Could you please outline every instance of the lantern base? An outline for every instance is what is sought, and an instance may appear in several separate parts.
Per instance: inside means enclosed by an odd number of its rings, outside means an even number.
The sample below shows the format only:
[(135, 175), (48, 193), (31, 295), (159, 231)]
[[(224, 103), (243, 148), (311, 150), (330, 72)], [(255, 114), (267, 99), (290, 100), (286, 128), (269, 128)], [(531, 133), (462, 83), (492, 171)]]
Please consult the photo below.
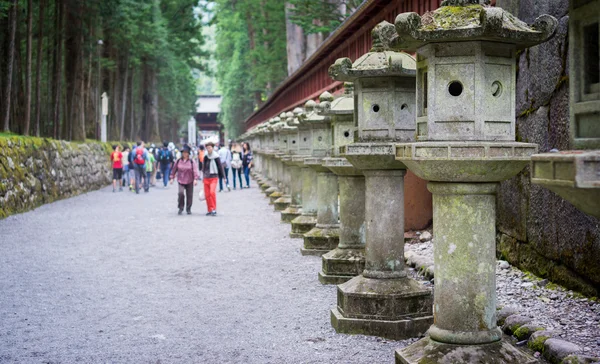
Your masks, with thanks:
[(285, 210), (281, 211), (281, 222), (286, 223), (290, 223), (291, 225), (292, 220), (293, 220), (301, 215), (302, 211), (301, 206), (297, 205), (289, 205)]
[(287, 209), (291, 203), (291, 197), (286, 195), (285, 195), (274, 201), (274, 210), (277, 211), (283, 211)]
[(319, 281), (323, 284), (339, 284), (344, 283), (353, 278), (361, 274), (364, 269), (365, 263), (364, 248), (347, 249), (341, 248), (337, 248), (323, 255), (322, 260), (322, 270), (319, 274)]
[(458, 364), (482, 363), (491, 364), (529, 364), (538, 363), (537, 359), (513, 346), (509, 343), (503, 340), (488, 344), (466, 345), (445, 344), (433, 340), (428, 336), (402, 349), (395, 350), (395, 360), (396, 364), (418, 364), (422, 363), (443, 364), (447, 363)]
[(317, 221), (316, 214), (304, 215), (304, 214), (291, 221), (292, 226), (292, 230), (290, 234), (290, 238), (303, 238), (305, 234), (315, 227)]
[(304, 246), (301, 250), (302, 255), (311, 255), (320, 256), (327, 253), (336, 248), (339, 242), (339, 225), (333, 225), (323, 226), (317, 225), (304, 235)]

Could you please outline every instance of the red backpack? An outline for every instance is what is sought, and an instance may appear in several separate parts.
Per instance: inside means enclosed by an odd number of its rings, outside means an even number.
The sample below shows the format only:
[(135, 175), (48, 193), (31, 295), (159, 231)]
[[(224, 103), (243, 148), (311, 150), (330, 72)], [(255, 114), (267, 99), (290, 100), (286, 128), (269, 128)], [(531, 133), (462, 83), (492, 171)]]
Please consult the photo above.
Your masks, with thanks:
[(136, 154), (134, 160), (135, 164), (139, 165), (143, 165), (145, 164), (145, 160), (143, 155), (144, 151), (143, 148), (139, 147), (137, 148), (136, 149)]

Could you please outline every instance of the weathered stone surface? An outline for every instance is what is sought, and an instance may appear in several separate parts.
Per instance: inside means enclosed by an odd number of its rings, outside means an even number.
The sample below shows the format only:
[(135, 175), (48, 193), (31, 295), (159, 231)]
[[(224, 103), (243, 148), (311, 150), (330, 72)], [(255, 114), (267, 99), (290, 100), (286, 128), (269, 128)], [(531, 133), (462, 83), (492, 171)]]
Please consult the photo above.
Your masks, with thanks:
[(528, 341), (528, 347), (533, 350), (540, 352), (543, 352), (544, 348), (544, 343), (549, 339), (555, 336), (557, 334), (551, 330), (540, 330), (532, 333)]
[(44, 204), (100, 188), (109, 184), (112, 178), (109, 156), (112, 151), (110, 144), (102, 143), (73, 143), (37, 138), (9, 137), (0, 137), (0, 218), (30, 210)]
[(497, 323), (500, 327), (501, 326), (503, 325), (507, 317), (517, 314), (519, 312), (517, 308), (513, 306), (505, 306), (498, 310), (496, 315), (497, 319)]
[(598, 363), (600, 362), (600, 358), (584, 355), (579, 355), (571, 354), (563, 359), (560, 364), (583, 364)]
[(526, 324), (521, 326), (513, 332), (513, 334), (519, 341), (523, 340), (527, 340), (534, 332), (544, 330), (544, 328), (538, 325), (532, 324)]
[(336, 248), (322, 256), (322, 270), (319, 274), (319, 279), (322, 284), (340, 284), (345, 282), (360, 274), (364, 269), (365, 262), (364, 249)]
[(543, 353), (544, 357), (554, 364), (558, 364), (569, 355), (579, 352), (581, 349), (580, 347), (574, 344), (560, 339), (550, 338), (544, 342), (544, 349)]
[(522, 315), (514, 314), (515, 315), (508, 316), (502, 326), (503, 331), (508, 334), (511, 334), (517, 330), (517, 329), (526, 324), (528, 324), (533, 320), (529, 317), (523, 316)]
[(354, 278), (345, 283), (338, 286), (338, 307), (332, 310), (332, 324), (336, 331), (342, 333), (374, 335), (394, 339), (417, 337), (424, 334), (428, 327), (433, 321), (432, 310), (432, 299), (430, 291), (411, 278), (389, 279), (376, 279), (366, 278), (361, 275)]
[(439, 343), (427, 337), (403, 349), (396, 350), (395, 354), (396, 364), (421, 364), (430, 363), (453, 364), (470, 364), (475, 363), (498, 364), (514, 363), (523, 364), (531, 364), (539, 362), (527, 353), (521, 351), (505, 341), (501, 341), (489, 344), (485, 344), (461, 346)]

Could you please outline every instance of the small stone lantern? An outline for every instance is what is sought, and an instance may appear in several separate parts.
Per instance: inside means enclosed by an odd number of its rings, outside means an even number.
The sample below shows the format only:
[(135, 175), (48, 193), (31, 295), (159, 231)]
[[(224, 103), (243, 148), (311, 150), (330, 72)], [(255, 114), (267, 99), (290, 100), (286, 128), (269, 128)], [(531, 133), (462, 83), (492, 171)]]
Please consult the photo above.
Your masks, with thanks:
[(496, 296), (495, 217), (496, 191), (499, 182), (514, 176), (526, 166), (538, 146), (514, 141), (515, 79), (515, 51), (543, 42), (553, 35), (557, 24), (556, 19), (546, 15), (538, 18), (531, 27), (500, 8), (490, 7), (476, 0), (445, 0), (440, 8), (423, 19), (415, 13), (400, 14), (396, 19), (398, 38), (392, 41), (398, 48), (417, 51), (417, 106), (418, 142), (397, 144), (397, 159), (418, 176), (428, 181), (428, 189), (433, 193), (433, 216), (435, 276), (434, 323), (429, 329), (427, 337), (396, 352), (396, 363), (446, 363), (450, 357), (458, 363), (474, 358), (481, 363), (530, 363), (535, 359), (502, 340), (502, 333), (496, 322)]
[(531, 174), (532, 183), (544, 186), (568, 201), (585, 213), (600, 218), (600, 66), (598, 52), (600, 45), (600, 1), (579, 2), (571, 0), (571, 8), (569, 12), (569, 60), (571, 147), (577, 150), (532, 155)]
[(407, 275), (404, 262), (404, 178), (407, 166), (395, 160), (395, 142), (414, 140), (415, 128), (415, 84), (416, 64), (414, 58), (407, 53), (391, 51), (389, 41), (395, 33), (394, 25), (383, 21), (372, 30), (373, 49), (352, 63), (348, 58), (339, 59), (329, 69), (330, 76), (338, 81), (354, 82), (355, 115), (358, 131), (358, 142), (341, 147), (342, 156), (365, 175), (365, 268), (362, 274), (338, 286), (338, 303), (331, 313), (332, 326), (339, 332), (381, 336), (393, 339), (403, 339), (423, 335), (433, 320), (431, 291)]
[(317, 172), (306, 163), (307, 160), (305, 154), (310, 157), (315, 155), (316, 148), (314, 148), (315, 132), (311, 120), (317, 116), (317, 108), (312, 100), (306, 102), (307, 114), (297, 119), (298, 123), (301, 153), (295, 160), (301, 169), (302, 181), (302, 214), (292, 220), (292, 230), (289, 237), (303, 239), (305, 233), (309, 232), (315, 225), (317, 220)]
[(337, 175), (339, 192), (339, 216), (340, 222), (338, 247), (322, 256), (322, 270), (319, 274), (319, 281), (324, 284), (341, 284), (360, 274), (364, 269), (365, 223), (365, 180), (364, 175), (343, 157), (339, 155), (339, 148), (352, 143), (357, 129), (354, 120), (354, 99), (352, 83), (345, 83), (343, 95), (331, 102), (331, 106), (325, 113), (332, 118), (333, 146), (331, 156), (323, 159), (323, 165)]
[[(298, 142), (298, 149), (292, 154), (291, 152), (289, 158), (285, 158), (283, 161), (289, 171), (290, 185), (289, 184), (291, 198), (290, 203), (286, 209), (281, 212), (281, 222), (290, 223), (297, 217), (301, 215), (302, 211), (302, 189), (303, 175), (301, 169), (303, 167), (303, 159), (310, 155), (303, 154), (306, 153), (310, 153), (310, 149), (306, 150), (302, 148), (302, 144)], [(302, 124), (295, 120), (294, 114), (291, 111), (286, 113), (282, 113), (280, 117), (290, 121), (293, 125), (297, 125), (300, 138), (303, 132)]]
[(330, 123), (331, 119), (327, 113), (333, 100), (333, 96), (329, 92), (325, 92), (318, 97), (320, 101), (311, 117), (306, 119), (307, 123), (311, 125), (312, 131), (312, 157), (304, 160), (305, 165), (309, 166), (316, 174), (317, 189), (315, 187), (316, 197), (315, 205), (316, 211), (316, 225), (304, 235), (304, 244), (300, 252), (304, 255), (322, 255), (332, 250), (337, 246), (339, 238), (338, 193), (338, 186), (337, 177), (327, 167), (323, 166), (323, 160), (331, 154), (332, 140)]

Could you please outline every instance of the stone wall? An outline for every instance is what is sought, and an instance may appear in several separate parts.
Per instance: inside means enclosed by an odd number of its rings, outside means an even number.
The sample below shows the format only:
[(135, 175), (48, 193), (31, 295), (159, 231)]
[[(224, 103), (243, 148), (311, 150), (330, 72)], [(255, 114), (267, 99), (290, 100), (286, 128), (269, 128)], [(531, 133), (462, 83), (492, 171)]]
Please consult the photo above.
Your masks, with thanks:
[(112, 171), (109, 160), (109, 155), (112, 150), (109, 144), (97, 143), (72, 143), (47, 139), (23, 137), (0, 137), (0, 219), (12, 214), (30, 210), (44, 204), (97, 189), (108, 185), (112, 178)]
[[(497, 214), (498, 242), (497, 247), (498, 253), (514, 265), (588, 295), (599, 296), (600, 290), (600, 221), (579, 211), (569, 203), (547, 189), (530, 183), (529, 167), (516, 177), (501, 184), (498, 197)], [(546, 152), (554, 148), (561, 150), (570, 149), (569, 135), (568, 20), (568, 1), (538, 0), (499, 0), (498, 5), (508, 7), (526, 22), (532, 23), (539, 14), (548, 13), (560, 20), (557, 35), (550, 41), (521, 53), (518, 60), (517, 93), (517, 141), (538, 143), (540, 152)]]

